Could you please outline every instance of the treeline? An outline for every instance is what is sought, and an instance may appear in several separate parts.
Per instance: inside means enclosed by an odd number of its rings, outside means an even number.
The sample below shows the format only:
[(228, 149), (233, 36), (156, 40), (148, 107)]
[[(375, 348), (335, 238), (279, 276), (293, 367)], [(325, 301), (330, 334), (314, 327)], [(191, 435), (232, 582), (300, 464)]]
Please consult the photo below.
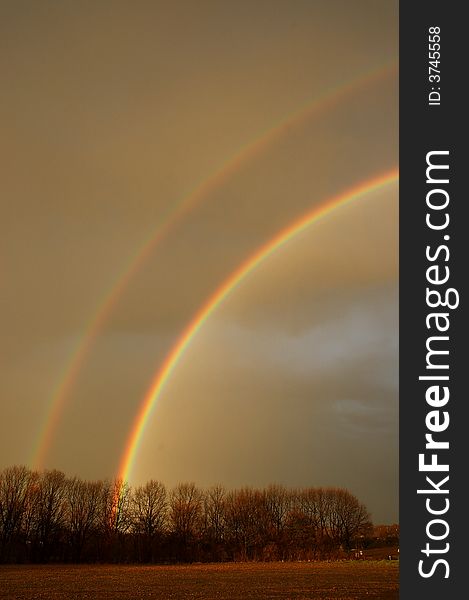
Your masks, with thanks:
[(246, 488), (231, 490), (218, 486), (204, 491), (192, 483), (183, 483), (168, 491), (163, 483), (154, 480), (134, 488), (120, 481), (86, 481), (76, 477), (70, 478), (60, 471), (35, 472), (21, 466), (13, 466), (0, 472), (0, 562), (91, 562), (154, 563), (208, 561), (321, 559), (337, 556), (338, 552), (349, 549), (371, 534), (372, 527), (367, 509), (348, 490), (336, 488), (316, 488), (288, 489), (278, 484), (261, 489)]

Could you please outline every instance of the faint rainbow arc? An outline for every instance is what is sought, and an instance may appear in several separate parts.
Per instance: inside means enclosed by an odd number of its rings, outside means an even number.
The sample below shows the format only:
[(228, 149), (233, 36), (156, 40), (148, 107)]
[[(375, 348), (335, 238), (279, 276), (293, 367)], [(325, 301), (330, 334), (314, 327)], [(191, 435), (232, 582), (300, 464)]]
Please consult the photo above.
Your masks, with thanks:
[(50, 448), (53, 436), (65, 407), (66, 399), (77, 379), (84, 362), (99, 332), (122, 293), (156, 247), (191, 208), (195, 206), (233, 174), (245, 163), (252, 159), (270, 144), (279, 138), (293, 126), (298, 126), (315, 113), (325, 110), (355, 89), (393, 73), (397, 70), (396, 62), (392, 61), (339, 87), (337, 86), (324, 93), (304, 107), (285, 117), (278, 124), (263, 132), (252, 141), (243, 147), (227, 160), (211, 175), (200, 183), (195, 189), (184, 196), (173, 211), (167, 215), (156, 231), (152, 233), (126, 263), (116, 283), (99, 304), (75, 348), (53, 393), (41, 428), (33, 448), (31, 462), (36, 469), (43, 468), (46, 456)]
[(122, 481), (127, 481), (130, 476), (142, 437), (152, 411), (169, 378), (194, 337), (211, 315), (229, 294), (239, 285), (242, 280), (256, 269), (261, 263), (289, 241), (317, 221), (334, 210), (363, 196), (398, 180), (398, 170), (396, 168), (369, 180), (365, 181), (326, 201), (319, 206), (314, 208), (282, 230), (258, 249), (236, 268), (199, 309), (165, 358), (143, 400), (136, 416), (119, 465), (118, 476)]

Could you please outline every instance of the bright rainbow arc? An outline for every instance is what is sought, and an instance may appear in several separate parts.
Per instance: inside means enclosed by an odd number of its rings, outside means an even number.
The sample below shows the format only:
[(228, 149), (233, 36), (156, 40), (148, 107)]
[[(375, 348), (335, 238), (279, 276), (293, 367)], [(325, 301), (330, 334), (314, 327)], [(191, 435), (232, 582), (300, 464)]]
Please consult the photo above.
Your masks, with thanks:
[(129, 481), (136, 456), (147, 424), (152, 411), (166, 384), (192, 340), (210, 316), (235, 288), (266, 259), (311, 225), (334, 210), (398, 180), (398, 170), (396, 168), (369, 180), (363, 182), (314, 208), (281, 231), (243, 262), (221, 285), (200, 308), (170, 351), (167, 355), (142, 402), (130, 434), (119, 466), (118, 477), (123, 481)]
[(168, 214), (155, 232), (150, 235), (126, 264), (116, 283), (100, 303), (77, 344), (53, 394), (43, 424), (33, 449), (31, 462), (35, 469), (42, 469), (56, 429), (63, 412), (68, 397), (89, 352), (100, 331), (126, 287), (158, 245), (184, 216), (212, 192), (218, 188), (244, 164), (259, 154), (272, 143), (283, 136), (293, 126), (299, 126), (314, 114), (326, 110), (356, 89), (379, 80), (396, 72), (396, 63), (393, 61), (346, 84), (328, 91), (311, 103), (285, 118), (278, 124), (266, 131), (238, 151), (218, 169), (181, 200), (175, 210)]

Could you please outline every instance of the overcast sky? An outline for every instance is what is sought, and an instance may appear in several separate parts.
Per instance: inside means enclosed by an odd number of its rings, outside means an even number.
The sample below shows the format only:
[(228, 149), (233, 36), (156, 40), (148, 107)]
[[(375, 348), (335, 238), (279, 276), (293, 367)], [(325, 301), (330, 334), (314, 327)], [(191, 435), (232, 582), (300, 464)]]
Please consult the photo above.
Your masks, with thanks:
[[(89, 478), (114, 477), (134, 415), (162, 360), (200, 305), (241, 262), (288, 224), (324, 200), (397, 165), (397, 46), (397, 2), (388, 0), (128, 1), (0, 1), (1, 142), (0, 299), (1, 360), (0, 365), (0, 467), (23, 463), (32, 465), (48, 408), (99, 305), (118, 282), (146, 240), (175, 215), (183, 199), (253, 143), (266, 139), (221, 177), (174, 223), (125, 287), (103, 323), (68, 394), (44, 466)], [(173, 373), (149, 421), (134, 468), (132, 484), (155, 478), (172, 485), (182, 480), (231, 486), (282, 483), (293, 486), (346, 486), (368, 506), (376, 523), (398, 520), (397, 184), (393, 184), (332, 212), (270, 257), (237, 288), (205, 323)]]

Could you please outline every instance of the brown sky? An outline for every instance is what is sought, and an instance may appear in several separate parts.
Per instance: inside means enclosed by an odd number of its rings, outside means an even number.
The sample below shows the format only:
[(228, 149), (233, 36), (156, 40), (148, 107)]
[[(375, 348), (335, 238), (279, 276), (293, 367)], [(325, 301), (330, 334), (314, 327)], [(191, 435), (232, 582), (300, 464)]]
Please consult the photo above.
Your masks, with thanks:
[[(0, 1), (1, 138), (0, 142), (2, 219), (0, 225), (1, 287), (0, 466), (30, 462), (47, 409), (89, 320), (141, 245), (185, 196), (239, 151), (318, 98), (397, 59), (397, 1), (334, 1), (38, 2)], [(276, 481), (290, 485), (344, 485), (365, 501), (377, 521), (397, 520), (397, 187), (393, 186), (330, 215), (272, 257), (226, 300), (193, 342), (167, 386), (147, 428), (133, 475), (135, 483), (153, 477), (170, 484), (189, 479), (203, 484), (254, 485)], [(132, 419), (158, 365), (192, 314), (217, 285), (254, 249), (316, 203), (397, 164), (397, 79), (390, 71), (343, 96), (290, 127), (228, 177), (174, 227), (124, 291), (96, 341), (69, 396), (45, 465), (87, 477), (114, 476)]]

